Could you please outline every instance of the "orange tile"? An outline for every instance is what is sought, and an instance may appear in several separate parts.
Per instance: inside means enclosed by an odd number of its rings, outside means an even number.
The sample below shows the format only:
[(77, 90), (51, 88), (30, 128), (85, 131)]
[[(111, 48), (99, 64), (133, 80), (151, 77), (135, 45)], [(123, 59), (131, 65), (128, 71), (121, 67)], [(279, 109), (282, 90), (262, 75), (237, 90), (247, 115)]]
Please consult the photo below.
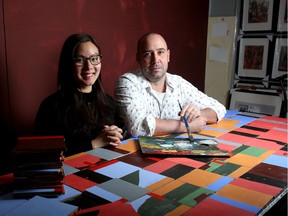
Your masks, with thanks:
[(261, 158), (256, 157), (252, 156), (239, 153), (234, 156), (230, 158), (226, 159), (226, 162), (230, 162), (236, 164), (243, 165), (241, 166), (251, 167), (251, 168), (260, 163), (263, 159)]
[(252, 190), (233, 185), (229, 184), (228, 184), (218, 191), (217, 190), (216, 194), (224, 197), (242, 202), (248, 204), (259, 207), (259, 208), (263, 208), (273, 197), (274, 196), (270, 195)]
[(140, 149), (139, 144), (137, 140), (127, 140), (127, 143), (116, 147), (118, 149), (126, 150), (127, 151), (131, 152), (135, 152), (139, 150)]
[(177, 179), (180, 181), (186, 182), (200, 187), (205, 187), (209, 185), (222, 177), (221, 175), (205, 171), (205, 170), (196, 169), (179, 178)]
[(247, 172), (252, 168), (250, 167), (241, 166), (240, 168), (239, 168), (235, 171), (229, 174), (228, 176), (235, 179), (239, 178), (241, 176)]

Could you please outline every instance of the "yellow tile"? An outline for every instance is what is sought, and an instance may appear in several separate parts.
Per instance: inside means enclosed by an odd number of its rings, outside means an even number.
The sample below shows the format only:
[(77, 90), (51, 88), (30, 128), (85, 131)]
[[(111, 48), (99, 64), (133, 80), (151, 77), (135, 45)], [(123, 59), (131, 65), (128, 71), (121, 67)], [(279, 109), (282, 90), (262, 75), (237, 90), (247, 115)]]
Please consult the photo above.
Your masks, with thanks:
[(180, 181), (186, 182), (200, 187), (205, 187), (209, 185), (214, 182), (220, 178), (221, 178), (221, 175), (205, 171), (205, 170), (196, 169), (179, 178), (177, 179)]
[(216, 137), (220, 136), (226, 133), (226, 132), (217, 131), (215, 130), (216, 131), (212, 130), (203, 130), (198, 134), (202, 135), (206, 135)]
[(230, 158), (226, 159), (226, 162), (230, 162), (236, 164), (243, 165), (241, 166), (251, 167), (251, 168), (255, 166), (260, 163), (263, 159), (261, 158), (256, 157), (239, 153), (240, 154), (237, 154)]
[(235, 125), (239, 124), (239, 121), (234, 120), (222, 119), (222, 120), (217, 123), (218, 124), (212, 124), (208, 126), (211, 127), (223, 129), (230, 130), (228, 131), (236, 129)]

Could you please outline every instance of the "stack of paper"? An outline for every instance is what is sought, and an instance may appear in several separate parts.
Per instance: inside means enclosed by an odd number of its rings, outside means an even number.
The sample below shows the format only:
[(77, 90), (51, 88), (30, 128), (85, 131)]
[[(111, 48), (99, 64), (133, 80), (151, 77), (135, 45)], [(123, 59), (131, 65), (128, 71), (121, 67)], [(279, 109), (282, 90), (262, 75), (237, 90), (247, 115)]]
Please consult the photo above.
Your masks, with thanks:
[(63, 153), (65, 150), (64, 136), (38, 136), (36, 137), (22, 137), (18, 138), (16, 146), (13, 153), (14, 158), (14, 188), (13, 195), (17, 198), (28, 198), (37, 195), (41, 195), (46, 197), (57, 196), (64, 193), (63, 179), (65, 175), (62, 167), (64, 158)]

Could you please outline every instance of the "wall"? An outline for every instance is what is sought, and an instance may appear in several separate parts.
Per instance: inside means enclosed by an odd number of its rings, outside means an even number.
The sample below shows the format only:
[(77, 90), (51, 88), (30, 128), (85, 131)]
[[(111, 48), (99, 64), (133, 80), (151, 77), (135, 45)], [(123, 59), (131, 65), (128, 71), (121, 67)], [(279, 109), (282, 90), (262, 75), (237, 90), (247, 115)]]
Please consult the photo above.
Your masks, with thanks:
[[(0, 0), (0, 89), (0, 120), (2, 137), (12, 134), (17, 137), (31, 134), (34, 120), (40, 102), (47, 96), (56, 90), (56, 79), (58, 59), (62, 44), (68, 35), (78, 32), (83, 32), (93, 35), (101, 44), (103, 52), (102, 74), (104, 86), (108, 93), (113, 95), (115, 81), (123, 73), (136, 67), (135, 55), (137, 39), (143, 34), (150, 31), (161, 33), (167, 40), (171, 53), (171, 61), (169, 65), (170, 72), (179, 74), (196, 85), (200, 90), (204, 90), (206, 46), (209, 0), (136, 0), (24, 0)], [(7, 143), (8, 147), (11, 150), (11, 143)], [(5, 147), (2, 141), (1, 145)]]
[(205, 77), (205, 93), (219, 100), (223, 104), (227, 107), (229, 107), (230, 97), (230, 90), (232, 85), (232, 81), (235, 61), (235, 45), (234, 47), (237, 25), (236, 7), (239, 1), (235, 0), (210, 0), (210, 6), (208, 24), (207, 43)]

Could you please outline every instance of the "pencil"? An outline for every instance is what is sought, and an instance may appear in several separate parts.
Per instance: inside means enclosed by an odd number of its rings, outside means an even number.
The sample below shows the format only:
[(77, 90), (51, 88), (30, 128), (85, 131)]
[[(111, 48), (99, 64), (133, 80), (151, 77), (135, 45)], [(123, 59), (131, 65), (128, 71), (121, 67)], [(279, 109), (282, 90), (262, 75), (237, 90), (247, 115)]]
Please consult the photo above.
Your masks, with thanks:
[[(193, 136), (191, 132), (190, 133), (189, 125), (185, 116), (184, 114), (183, 119), (184, 123), (187, 130), (188, 135), (188, 139), (191, 141), (193, 141)], [(180, 109), (181, 111), (182, 109), (182, 107), (179, 101), (178, 102)]]

